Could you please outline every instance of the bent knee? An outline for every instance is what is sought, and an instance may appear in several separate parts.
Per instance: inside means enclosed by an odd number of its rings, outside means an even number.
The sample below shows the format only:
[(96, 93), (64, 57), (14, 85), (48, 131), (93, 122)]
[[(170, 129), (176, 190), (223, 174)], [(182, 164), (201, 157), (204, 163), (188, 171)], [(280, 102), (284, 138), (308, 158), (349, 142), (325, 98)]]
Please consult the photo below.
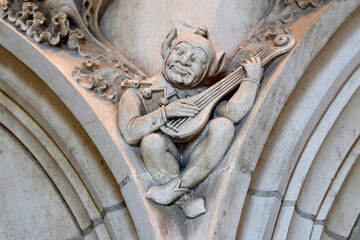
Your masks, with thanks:
[(235, 132), (235, 128), (233, 122), (230, 120), (226, 118), (220, 117), (221, 118), (216, 118), (210, 121), (209, 124), (209, 132), (214, 135), (218, 135), (219, 137), (232, 140), (233, 137)]
[(151, 151), (149, 152), (157, 151), (160, 149), (166, 148), (166, 143), (164, 137), (159, 134), (155, 133), (151, 133), (143, 137), (140, 145), (141, 151)]

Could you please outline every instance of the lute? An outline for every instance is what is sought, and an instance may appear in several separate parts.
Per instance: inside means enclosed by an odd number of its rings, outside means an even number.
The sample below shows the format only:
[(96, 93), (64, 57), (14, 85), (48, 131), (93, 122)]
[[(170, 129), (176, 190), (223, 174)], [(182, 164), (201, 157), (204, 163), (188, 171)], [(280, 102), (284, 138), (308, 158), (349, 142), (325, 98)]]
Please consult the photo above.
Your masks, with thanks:
[[(170, 137), (175, 141), (180, 142), (188, 141), (202, 131), (206, 125), (213, 110), (221, 99), (238, 86), (239, 86), (245, 77), (245, 73), (243, 67), (241, 66), (225, 78), (224, 78), (202, 92), (186, 99), (195, 103), (201, 110), (193, 117), (182, 117), (173, 119), (160, 128), (162, 132)], [(280, 35), (275, 38), (273, 43), (264, 44), (255, 54), (255, 56), (260, 58), (262, 67), (274, 58), (287, 52), (294, 47), (296, 42), (293, 36), (289, 34), (284, 35)]]

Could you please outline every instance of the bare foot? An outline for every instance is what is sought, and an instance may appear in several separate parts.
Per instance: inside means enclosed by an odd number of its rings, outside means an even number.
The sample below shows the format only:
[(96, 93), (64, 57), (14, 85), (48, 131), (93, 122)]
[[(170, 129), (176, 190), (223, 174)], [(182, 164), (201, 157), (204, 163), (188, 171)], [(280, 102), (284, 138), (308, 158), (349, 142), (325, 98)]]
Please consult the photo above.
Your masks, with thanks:
[(191, 218), (195, 218), (202, 214), (207, 212), (206, 208), (205, 207), (205, 200), (202, 198), (190, 195), (191, 194), (186, 194), (184, 195), (178, 201), (177, 199), (176, 205), (178, 205), (186, 216), (186, 217)]
[(170, 204), (180, 197), (186, 193), (190, 192), (190, 189), (181, 187), (181, 182), (183, 181), (179, 178), (177, 178), (163, 185), (157, 186), (151, 186), (148, 190), (146, 194), (146, 198), (155, 202), (162, 205), (168, 205)]

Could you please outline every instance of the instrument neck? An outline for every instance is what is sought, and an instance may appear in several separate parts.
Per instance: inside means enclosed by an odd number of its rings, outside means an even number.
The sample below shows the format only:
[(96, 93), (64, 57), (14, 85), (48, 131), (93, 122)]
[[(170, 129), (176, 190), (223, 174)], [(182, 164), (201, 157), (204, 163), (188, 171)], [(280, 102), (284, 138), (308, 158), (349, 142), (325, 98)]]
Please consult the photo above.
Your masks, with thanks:
[[(242, 80), (245, 76), (243, 67), (241, 66), (229, 75), (201, 93), (198, 98), (194, 102), (202, 109), (209, 103), (215, 99), (221, 98), (227, 94), (240, 84)], [(270, 61), (273, 50), (269, 49), (264, 49), (256, 54), (254, 57), (259, 57), (261, 62), (262, 67)]]

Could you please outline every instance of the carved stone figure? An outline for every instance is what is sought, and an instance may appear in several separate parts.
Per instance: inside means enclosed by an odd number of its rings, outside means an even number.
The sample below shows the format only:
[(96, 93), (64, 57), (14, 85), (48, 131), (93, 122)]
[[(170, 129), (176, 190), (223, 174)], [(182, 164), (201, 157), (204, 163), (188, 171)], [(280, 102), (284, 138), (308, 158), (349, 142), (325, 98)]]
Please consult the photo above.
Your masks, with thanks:
[[(235, 134), (235, 127), (249, 112), (255, 100), (263, 73), (262, 67), (275, 57), (289, 51), (295, 44), (295, 40), (287, 30), (274, 26), (262, 27), (239, 44), (239, 45), (228, 59), (224, 52), (217, 53), (213, 44), (207, 38), (207, 27), (199, 27), (194, 34), (187, 34), (177, 39), (177, 30), (173, 29), (164, 40), (161, 51), (164, 62), (161, 72), (152, 77), (148, 78), (134, 65), (123, 57), (121, 53), (104, 39), (98, 27), (97, 20), (89, 15), (91, 8), (99, 9), (103, 1), (92, 2), (84, 1), (81, 6), (72, 1), (64, 3), (53, 1), (54, 7), (49, 9), (47, 3), (40, 1), (27, 1), (19, 0), (12, 2), (3, 2), (0, 7), (0, 17), (8, 19), (37, 42), (47, 42), (54, 47), (66, 43), (71, 50), (78, 50), (80, 56), (88, 59), (73, 69), (73, 77), (85, 88), (94, 92), (97, 96), (115, 103), (119, 101), (119, 128), (127, 144), (139, 146), (142, 159), (146, 168), (157, 184), (149, 188), (145, 194), (147, 198), (161, 205), (169, 205), (174, 203), (179, 206), (187, 217), (194, 218), (206, 212), (205, 199), (196, 196), (196, 188), (216, 167), (222, 160), (232, 141)], [(81, 16), (68, 9), (81, 8)], [(297, 6), (293, 0), (288, 7), (296, 10)], [(222, 70), (224, 78), (216, 82)], [(289, 12), (285, 11), (284, 16)]]
[[(312, 238), (359, 239), (359, 203), (360, 191), (356, 191), (359, 180), (359, 116), (360, 30), (360, 1), (287, 0), (249, 1), (172, 1), (50, 0), (0, 0), (0, 158), (4, 161), (0, 184), (6, 188), (0, 198), (5, 211), (0, 221), (5, 223), (0, 232), (0, 239), (44, 238), (152, 239), (282, 239)], [(207, 39), (205, 27), (178, 39), (174, 29), (165, 40), (162, 49), (164, 63), (160, 73), (150, 78), (137, 67), (153, 75), (160, 66), (153, 55), (154, 41), (167, 25), (177, 25), (182, 32), (203, 21), (213, 30), (212, 41), (227, 51), (238, 43), (228, 57), (215, 51), (214, 46)], [(269, 61), (295, 47), (288, 55), (270, 62)], [(261, 84), (262, 67), (268, 63), (264, 77)]]
[(166, 127), (170, 120), (194, 118), (207, 108), (201, 109), (201, 104), (191, 100), (191, 97), (197, 96), (206, 89), (205, 82), (209, 77), (215, 76), (224, 68), (226, 57), (224, 52), (216, 53), (214, 46), (206, 37), (207, 31), (206, 27), (201, 27), (193, 34), (188, 34), (178, 38), (176, 29), (172, 30), (164, 40), (161, 51), (164, 61), (162, 71), (145, 81), (128, 81), (129, 86), (133, 86), (124, 93), (119, 104), (119, 128), (128, 144), (140, 144), (140, 152), (145, 165), (150, 174), (159, 185), (150, 187), (145, 197), (161, 205), (177, 204), (188, 218), (194, 218), (206, 212), (205, 201), (193, 194), (192, 190), (208, 176), (222, 159), (233, 138), (235, 130), (234, 125), (240, 122), (250, 110), (254, 102), (263, 73), (259, 57), (252, 57), (243, 64), (245, 71), (245, 78), (240, 86), (229, 100), (220, 102), (216, 107), (214, 117), (208, 121), (208, 115), (198, 129), (193, 131), (185, 137), (175, 137), (159, 129)]

